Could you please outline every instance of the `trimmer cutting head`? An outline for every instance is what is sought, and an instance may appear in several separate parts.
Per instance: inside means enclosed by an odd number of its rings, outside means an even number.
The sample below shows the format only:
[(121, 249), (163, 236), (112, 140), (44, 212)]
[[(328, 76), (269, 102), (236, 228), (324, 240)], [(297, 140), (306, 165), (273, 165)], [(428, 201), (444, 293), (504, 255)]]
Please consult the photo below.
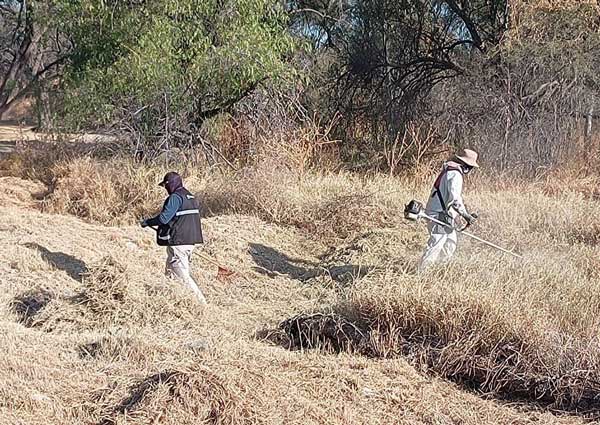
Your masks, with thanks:
[(411, 200), (405, 207), (404, 212), (404, 217), (409, 220), (416, 221), (422, 216), (424, 207), (421, 202), (415, 200)]

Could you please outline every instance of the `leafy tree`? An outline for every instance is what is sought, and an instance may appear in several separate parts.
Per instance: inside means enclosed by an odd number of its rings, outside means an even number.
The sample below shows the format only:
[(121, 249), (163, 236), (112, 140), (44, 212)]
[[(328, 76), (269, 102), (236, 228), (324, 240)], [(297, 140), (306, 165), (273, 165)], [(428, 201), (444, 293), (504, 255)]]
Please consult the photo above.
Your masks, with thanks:
[(83, 0), (75, 1), (56, 1), (64, 28), (69, 33), (75, 47), (67, 74), (66, 113), (76, 122), (92, 123), (98, 126), (120, 124), (131, 131), (154, 137), (179, 141), (192, 137), (206, 119), (229, 110), (267, 80), (275, 85), (293, 72), (286, 60), (294, 48), (294, 42), (288, 33), (285, 13), (276, 0), (165, 0), (129, 1)]

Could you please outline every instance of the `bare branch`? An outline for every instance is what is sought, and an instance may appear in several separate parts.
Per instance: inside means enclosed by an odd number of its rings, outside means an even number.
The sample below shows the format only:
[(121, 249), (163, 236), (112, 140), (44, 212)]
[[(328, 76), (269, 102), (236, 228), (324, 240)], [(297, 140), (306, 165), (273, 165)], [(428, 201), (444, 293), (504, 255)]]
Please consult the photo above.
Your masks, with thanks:
[(454, 13), (462, 20), (470, 34), (473, 45), (483, 52), (484, 49), (482, 39), (479, 33), (475, 24), (464, 10), (459, 6), (455, 0), (445, 0), (445, 2), (452, 11)]

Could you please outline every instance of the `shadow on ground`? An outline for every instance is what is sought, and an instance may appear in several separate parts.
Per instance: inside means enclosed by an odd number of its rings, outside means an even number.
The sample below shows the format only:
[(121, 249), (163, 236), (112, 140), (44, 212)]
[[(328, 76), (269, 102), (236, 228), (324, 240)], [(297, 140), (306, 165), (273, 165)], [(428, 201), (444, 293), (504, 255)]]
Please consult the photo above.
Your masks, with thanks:
[(304, 282), (323, 276), (329, 277), (336, 282), (343, 284), (349, 284), (365, 276), (372, 268), (371, 266), (343, 265), (339, 265), (321, 264), (301, 259), (289, 257), (273, 248), (260, 244), (250, 242), (248, 251), (256, 264), (255, 270), (270, 277), (275, 277), (279, 275), (285, 275), (292, 279)]
[(23, 245), (28, 248), (37, 250), (45, 261), (58, 269), (66, 272), (74, 280), (81, 282), (81, 275), (88, 271), (87, 265), (81, 260), (71, 255), (60, 252), (54, 252), (36, 243), (27, 243)]

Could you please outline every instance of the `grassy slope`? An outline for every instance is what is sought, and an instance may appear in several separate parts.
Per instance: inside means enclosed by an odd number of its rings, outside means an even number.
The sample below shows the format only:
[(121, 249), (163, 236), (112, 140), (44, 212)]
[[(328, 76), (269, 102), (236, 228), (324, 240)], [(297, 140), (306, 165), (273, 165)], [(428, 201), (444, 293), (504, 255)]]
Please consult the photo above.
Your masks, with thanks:
[[(321, 275), (303, 282), (301, 278), (318, 274), (320, 260), (316, 257), (327, 248), (291, 230), (240, 215), (224, 215), (205, 220), (208, 242), (205, 251), (240, 274), (224, 282), (215, 279), (216, 266), (196, 257), (195, 273), (211, 304), (201, 312), (185, 292), (162, 277), (163, 252), (152, 244), (152, 234), (134, 227), (105, 227), (86, 223), (72, 217), (39, 213), (27, 205), (27, 194), (34, 189), (28, 182), (3, 178), (0, 183), (5, 193), (11, 187), (16, 203), (3, 198), (2, 206), (0, 279), (3, 290), (0, 296), (0, 365), (0, 413), (3, 423), (184, 423), (389, 424), (580, 423), (575, 417), (558, 418), (548, 413), (522, 412), (514, 407), (477, 397), (444, 380), (419, 373), (402, 358), (377, 360), (347, 355), (293, 352), (255, 340), (255, 332), (299, 312), (327, 308), (346, 300), (347, 291), (341, 290), (329, 276)], [(391, 291), (416, 282), (410, 268), (417, 257), (416, 249), (424, 240), (423, 230), (405, 225), (396, 232), (382, 229), (360, 237), (344, 249), (332, 250), (327, 267), (377, 263), (379, 270), (368, 274), (353, 292), (359, 301), (374, 294), (364, 286), (389, 279)], [(90, 269), (89, 285), (100, 286), (102, 266), (115, 273), (112, 291), (126, 291), (122, 302), (95, 292), (97, 304), (78, 305), (78, 294), (85, 293), (87, 283), (76, 280), (76, 271), (85, 266)], [(19, 323), (11, 305), (16, 297), (43, 287), (52, 299), (33, 320), (33, 328)], [(532, 248), (519, 229), (487, 233)], [(470, 251), (487, 265), (495, 256), (468, 244), (458, 260), (464, 264)], [(108, 254), (127, 269), (117, 272), (103, 260)], [(553, 251), (558, 259), (565, 248), (544, 246), (535, 255)], [(269, 278), (258, 265), (277, 272)], [(503, 224), (511, 224), (511, 211), (507, 210)], [(510, 266), (515, 274), (520, 267)]]

